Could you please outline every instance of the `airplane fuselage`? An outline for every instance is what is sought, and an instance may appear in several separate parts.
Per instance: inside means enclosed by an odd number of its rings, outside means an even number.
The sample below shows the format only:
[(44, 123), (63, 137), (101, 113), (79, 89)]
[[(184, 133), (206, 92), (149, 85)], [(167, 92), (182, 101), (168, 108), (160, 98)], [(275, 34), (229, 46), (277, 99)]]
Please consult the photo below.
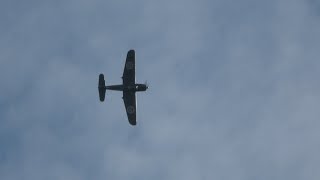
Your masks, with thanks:
[(109, 90), (120, 91), (131, 91), (133, 92), (146, 91), (148, 87), (147, 86), (146, 84), (135, 84), (131, 85), (115, 85), (105, 86), (105, 88)]

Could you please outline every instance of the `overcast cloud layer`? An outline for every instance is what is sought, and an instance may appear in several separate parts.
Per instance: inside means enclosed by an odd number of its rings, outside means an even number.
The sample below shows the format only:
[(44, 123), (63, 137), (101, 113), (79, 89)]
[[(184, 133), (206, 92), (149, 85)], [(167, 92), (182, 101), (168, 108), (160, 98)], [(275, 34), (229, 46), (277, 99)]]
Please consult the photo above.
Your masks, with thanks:
[[(171, 0), (155, 1), (151, 0), (123, 1), (84, 0), (36, 1), (2, 0), (0, 6), (0, 180), (79, 180), (83, 179), (112, 180), (151, 180), (210, 180), (214, 179), (261, 180), (302, 180), (318, 180), (320, 176), (320, 120), (320, 87), (319, 83), (320, 71), (320, 0), (217, 0), (213, 1), (199, 0)], [(137, 80), (142, 83), (147, 79), (151, 87), (147, 92), (138, 94), (138, 126), (129, 126), (120, 92), (107, 92), (106, 103), (100, 103), (98, 99), (97, 82), (99, 73), (104, 73), (108, 84), (120, 83), (126, 54), (129, 49), (136, 49)]]

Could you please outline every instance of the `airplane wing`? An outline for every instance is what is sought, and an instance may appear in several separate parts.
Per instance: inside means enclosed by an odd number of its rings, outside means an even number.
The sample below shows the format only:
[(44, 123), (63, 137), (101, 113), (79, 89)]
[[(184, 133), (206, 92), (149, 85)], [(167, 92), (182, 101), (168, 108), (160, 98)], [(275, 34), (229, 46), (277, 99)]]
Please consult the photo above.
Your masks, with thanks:
[(127, 114), (129, 122), (132, 125), (136, 125), (136, 94), (135, 92), (127, 91), (123, 91), (123, 98)]
[(135, 52), (134, 50), (130, 50), (129, 52), (128, 50), (126, 61), (124, 70), (122, 78), (123, 80), (123, 84), (126, 85), (130, 85), (135, 84)]

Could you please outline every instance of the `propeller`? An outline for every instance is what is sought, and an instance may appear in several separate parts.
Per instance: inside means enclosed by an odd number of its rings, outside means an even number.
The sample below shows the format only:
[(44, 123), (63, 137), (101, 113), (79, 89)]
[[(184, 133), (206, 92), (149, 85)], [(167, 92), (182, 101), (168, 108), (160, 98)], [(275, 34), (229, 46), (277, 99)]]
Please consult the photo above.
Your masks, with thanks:
[(147, 81), (145, 81), (145, 84), (148, 90), (149, 85)]

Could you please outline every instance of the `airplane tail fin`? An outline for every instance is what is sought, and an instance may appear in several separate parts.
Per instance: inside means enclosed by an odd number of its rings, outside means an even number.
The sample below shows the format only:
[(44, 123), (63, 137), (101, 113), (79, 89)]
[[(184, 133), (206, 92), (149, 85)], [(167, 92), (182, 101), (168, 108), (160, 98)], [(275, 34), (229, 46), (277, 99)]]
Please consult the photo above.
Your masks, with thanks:
[(105, 75), (101, 74), (99, 76), (98, 88), (100, 101), (103, 102), (105, 99), (106, 88), (105, 83), (104, 76)]

